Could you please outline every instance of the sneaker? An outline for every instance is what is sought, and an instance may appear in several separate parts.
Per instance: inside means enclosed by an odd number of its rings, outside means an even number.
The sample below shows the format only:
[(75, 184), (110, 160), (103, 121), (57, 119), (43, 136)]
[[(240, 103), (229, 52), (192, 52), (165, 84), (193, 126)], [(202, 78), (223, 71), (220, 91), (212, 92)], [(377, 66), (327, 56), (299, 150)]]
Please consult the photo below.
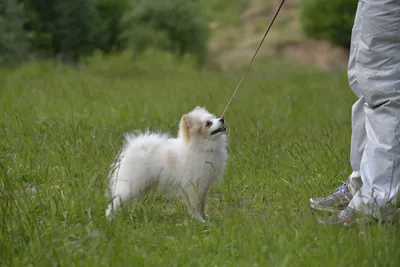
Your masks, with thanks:
[(330, 212), (336, 212), (342, 210), (347, 207), (353, 197), (349, 190), (348, 185), (348, 183), (343, 183), (343, 185), (335, 190), (335, 192), (329, 196), (325, 198), (311, 198), (309, 201), (311, 208), (316, 210)]
[(360, 221), (358, 214), (354, 209), (348, 207), (336, 214), (330, 216), (325, 219), (320, 219), (318, 220), (318, 224), (325, 225), (338, 225), (349, 226)]

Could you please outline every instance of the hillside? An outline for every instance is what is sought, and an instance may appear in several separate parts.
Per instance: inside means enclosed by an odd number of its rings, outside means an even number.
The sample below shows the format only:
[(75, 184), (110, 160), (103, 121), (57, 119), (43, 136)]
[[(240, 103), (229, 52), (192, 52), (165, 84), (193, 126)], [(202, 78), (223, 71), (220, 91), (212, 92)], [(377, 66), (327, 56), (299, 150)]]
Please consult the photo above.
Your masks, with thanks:
[[(280, 3), (279, 0), (224, 1), (218, 1), (218, 2), (203, 0), (203, 4), (206, 8), (211, 19), (210, 26), (213, 32), (212, 38), (210, 42), (210, 58), (224, 70), (235, 68), (241, 68), (247, 64), (253, 55), (264, 33), (272, 19)], [(347, 66), (348, 51), (342, 48), (332, 45), (326, 41), (315, 40), (306, 38), (303, 34), (299, 20), (298, 8), (299, 0), (287, 0), (282, 9), (259, 53), (260, 60), (271, 57), (277, 57), (289, 61), (293, 60), (308, 64), (320, 69), (328, 71), (344, 70)]]

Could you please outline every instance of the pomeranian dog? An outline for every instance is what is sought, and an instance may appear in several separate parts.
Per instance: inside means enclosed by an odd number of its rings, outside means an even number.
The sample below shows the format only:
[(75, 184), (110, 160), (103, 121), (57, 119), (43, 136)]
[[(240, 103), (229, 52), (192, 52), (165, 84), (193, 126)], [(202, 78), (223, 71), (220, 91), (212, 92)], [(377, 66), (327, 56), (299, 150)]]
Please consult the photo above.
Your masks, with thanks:
[(225, 122), (223, 118), (218, 118), (200, 106), (181, 117), (177, 138), (172, 138), (165, 134), (147, 132), (140, 134), (126, 134), (126, 142), (112, 169), (109, 179), (109, 190), (112, 201), (106, 212), (107, 218), (112, 218), (121, 207), (130, 201), (137, 200), (152, 189), (166, 190), (185, 197), (188, 203), (189, 213), (195, 218), (203, 222), (206, 220), (205, 208), (206, 196), (210, 188), (219, 178), (223, 178), (227, 159), (227, 143)]

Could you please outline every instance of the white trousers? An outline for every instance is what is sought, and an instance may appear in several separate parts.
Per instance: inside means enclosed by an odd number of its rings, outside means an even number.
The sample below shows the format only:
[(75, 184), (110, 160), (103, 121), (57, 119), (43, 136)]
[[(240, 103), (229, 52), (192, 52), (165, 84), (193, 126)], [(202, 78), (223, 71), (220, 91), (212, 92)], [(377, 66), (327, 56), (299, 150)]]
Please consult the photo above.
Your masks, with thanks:
[(400, 188), (400, 0), (360, 0), (357, 7), (356, 16), (353, 28), (348, 69), (349, 84), (359, 100), (352, 106), (352, 128), (350, 161), (354, 174), (350, 180), (350, 188), (354, 196), (349, 206), (356, 210), (374, 217), (390, 220), (394, 208), (393, 205), (398, 203), (397, 194)]

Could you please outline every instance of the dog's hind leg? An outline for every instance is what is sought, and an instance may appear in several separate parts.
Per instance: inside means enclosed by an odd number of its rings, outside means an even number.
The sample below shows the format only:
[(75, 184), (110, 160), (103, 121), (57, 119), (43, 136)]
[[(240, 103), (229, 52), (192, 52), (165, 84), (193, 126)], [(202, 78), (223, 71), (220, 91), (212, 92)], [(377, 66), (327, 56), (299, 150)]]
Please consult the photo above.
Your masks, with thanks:
[(127, 204), (130, 200), (138, 200), (143, 194), (147, 193), (148, 189), (150, 188), (150, 184), (143, 181), (141, 182), (136, 181), (135, 183), (123, 181), (124, 180), (118, 180), (113, 190), (112, 195), (113, 200), (109, 205), (106, 211), (106, 217), (110, 219), (115, 215), (122, 206)]
[(117, 213), (119, 209), (129, 201), (134, 195), (130, 189), (129, 191), (129, 187), (128, 185), (124, 188), (120, 186), (116, 187), (112, 195), (112, 201), (108, 206), (107, 210), (106, 211), (106, 216), (109, 220), (110, 219)]

